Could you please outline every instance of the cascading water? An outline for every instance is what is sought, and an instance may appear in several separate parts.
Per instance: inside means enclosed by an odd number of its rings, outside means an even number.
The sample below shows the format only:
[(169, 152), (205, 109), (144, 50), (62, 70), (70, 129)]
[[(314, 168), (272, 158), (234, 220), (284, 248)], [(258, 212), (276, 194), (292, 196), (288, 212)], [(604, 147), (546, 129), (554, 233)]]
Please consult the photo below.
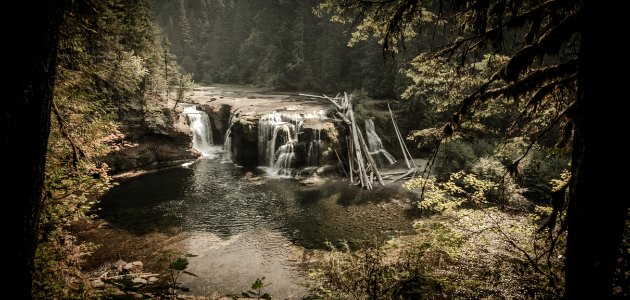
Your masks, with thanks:
[(323, 143), (321, 139), (321, 128), (316, 128), (313, 132), (314, 136), (310, 142), (307, 154), (307, 162), (309, 166), (319, 166), (320, 162), (321, 150)]
[[(258, 124), (258, 149), (259, 165), (266, 168), (268, 173), (272, 175), (291, 176), (298, 160), (296, 151), (299, 143), (300, 154), (307, 149), (306, 163), (310, 166), (319, 166), (322, 145), (321, 136), (321, 120), (325, 118), (325, 113), (322, 111), (302, 114), (296, 113), (282, 113), (274, 112), (261, 117)], [(314, 128), (310, 141), (299, 141), (300, 135), (303, 132), (305, 127)], [(306, 121), (311, 125), (305, 125)], [(300, 164), (304, 162), (304, 160), (300, 160)]]
[(310, 114), (305, 115), (305, 118), (317, 120), (317, 125), (313, 129), (312, 133), (311, 140), (308, 146), (307, 157), (307, 162), (308, 166), (319, 166), (321, 161), (322, 148), (324, 144), (322, 140), (321, 140), (322, 120), (325, 119), (325, 114), (321, 109), (318, 113)]
[(294, 147), (293, 143), (297, 141), (298, 135), (302, 122), (300, 114), (282, 114), (274, 112), (260, 118), (258, 126), (258, 142), (259, 162), (260, 166), (269, 167), (268, 172), (272, 175), (290, 175), (295, 159)]
[(204, 111), (198, 110), (196, 106), (189, 106), (184, 109), (184, 113), (188, 116), (191, 130), (193, 134), (193, 148), (200, 152), (204, 157), (212, 157), (211, 149), (213, 142), (209, 119), (209, 117)]
[(371, 119), (365, 120), (365, 125), (367, 136), (369, 152), (375, 161), (379, 166), (383, 166), (392, 164), (396, 162), (395, 158), (383, 147), (382, 141), (376, 133), (375, 129), (375, 125)]
[(232, 117), (230, 120), (230, 124), (225, 134), (225, 138), (223, 146), (223, 153), (224, 151), (223, 157), (223, 161), (226, 162), (231, 162), (232, 160), (232, 132), (232, 128), (235, 122), (234, 121)]
[(294, 146), (292, 142), (289, 142), (279, 147), (274, 156), (275, 162), (273, 168), (277, 171), (278, 175), (283, 175), (290, 176), (295, 160), (296, 156), (294, 150)]

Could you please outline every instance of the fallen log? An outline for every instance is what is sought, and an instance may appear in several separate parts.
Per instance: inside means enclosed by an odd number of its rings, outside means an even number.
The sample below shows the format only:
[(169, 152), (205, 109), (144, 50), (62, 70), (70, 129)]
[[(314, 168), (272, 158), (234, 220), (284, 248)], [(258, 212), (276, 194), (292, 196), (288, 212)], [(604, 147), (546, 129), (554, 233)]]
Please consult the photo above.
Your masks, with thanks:
[(387, 184), (391, 184), (401, 179), (402, 179), (407, 176), (412, 175), (410, 174), (414, 173), (414, 175), (417, 170), (417, 168), (412, 168), (403, 174), (395, 178), (390, 182)]
[(396, 123), (395, 120), (393, 113), (389, 104), (389, 102), (387, 105), (396, 134), (399, 141), (404, 158), (408, 169), (411, 169), (411, 165), (410, 166), (409, 160), (411, 160), (411, 164), (412, 163), (414, 168), (417, 168), (417, 166), (407, 147)]

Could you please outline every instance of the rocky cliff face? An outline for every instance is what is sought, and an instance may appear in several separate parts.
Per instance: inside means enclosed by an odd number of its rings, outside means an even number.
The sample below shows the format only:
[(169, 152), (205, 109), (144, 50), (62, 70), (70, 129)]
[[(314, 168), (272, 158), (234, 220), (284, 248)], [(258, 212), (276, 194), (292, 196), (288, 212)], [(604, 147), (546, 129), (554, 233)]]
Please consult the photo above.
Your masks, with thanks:
[(109, 141), (114, 151), (109, 154), (102, 160), (109, 165), (112, 173), (116, 173), (138, 168), (144, 168), (180, 160), (193, 159), (199, 156), (191, 147), (192, 134), (188, 126), (188, 120), (181, 112), (181, 107), (174, 111), (164, 103), (153, 103), (149, 104), (144, 101), (136, 100), (123, 104), (119, 113), (121, 125), (119, 129), (120, 133)]
[(327, 116), (328, 102), (286, 94), (265, 92), (259, 89), (223, 86), (217, 87), (197, 88), (189, 101), (206, 112), (209, 116), (215, 144), (222, 143), (230, 159), (237, 164), (250, 167), (260, 166), (270, 168), (282, 175), (294, 175), (292, 173), (308, 167), (315, 167), (337, 162), (334, 151), (339, 142), (336, 121)]
[(347, 126), (334, 118), (330, 103), (326, 100), (309, 98), (241, 86), (215, 86), (195, 89), (187, 98), (185, 103), (181, 103), (173, 110), (174, 102), (166, 103), (131, 101), (121, 108), (121, 133), (111, 142), (119, 146), (104, 159), (115, 173), (132, 169), (149, 167), (166, 163), (197, 158), (201, 154), (192, 148), (193, 135), (190, 129), (190, 117), (184, 113), (184, 109), (194, 105), (193, 111), (203, 111), (209, 116), (204, 119), (204, 132), (211, 132), (207, 139), (218, 149), (224, 148), (224, 159), (229, 159), (239, 165), (251, 168), (261, 167), (271, 175), (290, 176), (305, 174), (344, 172), (338, 162), (347, 158), (346, 140)]

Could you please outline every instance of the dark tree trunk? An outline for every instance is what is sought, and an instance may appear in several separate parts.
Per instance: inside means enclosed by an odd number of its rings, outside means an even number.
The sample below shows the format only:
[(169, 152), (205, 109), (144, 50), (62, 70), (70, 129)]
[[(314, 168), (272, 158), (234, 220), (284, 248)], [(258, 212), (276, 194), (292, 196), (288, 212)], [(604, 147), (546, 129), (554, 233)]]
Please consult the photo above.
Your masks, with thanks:
[(619, 165), (628, 159), (617, 155), (621, 148), (610, 137), (620, 128), (615, 127), (622, 119), (620, 105), (627, 105), (627, 93), (622, 92), (624, 84), (620, 83), (620, 78), (626, 77), (610, 69), (619, 68), (619, 60), (625, 60), (628, 54), (623, 54), (617, 49), (623, 49), (610, 40), (607, 31), (615, 28), (602, 19), (615, 19), (611, 14), (615, 9), (604, 2), (594, 1), (585, 1), (581, 11), (581, 46), (579, 54), (578, 95), (575, 111), (575, 122), (572, 163), (573, 178), (570, 184), (570, 200), (568, 210), (568, 241), (566, 253), (566, 295), (568, 299), (605, 299), (610, 297), (612, 292), (612, 276), (615, 266), (628, 207), (627, 193), (618, 183), (619, 172), (611, 173), (611, 169), (617, 168), (622, 172), (627, 172), (627, 167)]
[(42, 194), (47, 145), (50, 128), (50, 105), (54, 84), (57, 47), (59, 38), (59, 25), (62, 20), (65, 7), (64, 1), (45, 1), (41, 2), (19, 1), (13, 4), (10, 15), (11, 25), (4, 24), (3, 29), (8, 31), (3, 37), (4, 45), (3, 50), (8, 51), (5, 57), (5, 65), (9, 64), (8, 70), (3, 70), (8, 80), (4, 85), (6, 94), (0, 106), (0, 148), (3, 152), (4, 169), (6, 175), (4, 197), (8, 208), (4, 216), (9, 232), (3, 248), (8, 250), (8, 255), (4, 258), (12, 267), (7, 269), (8, 280), (3, 285), (7, 294), (16, 294), (15, 299), (30, 299), (32, 295), (32, 278), (34, 255), (36, 248), (38, 219)]

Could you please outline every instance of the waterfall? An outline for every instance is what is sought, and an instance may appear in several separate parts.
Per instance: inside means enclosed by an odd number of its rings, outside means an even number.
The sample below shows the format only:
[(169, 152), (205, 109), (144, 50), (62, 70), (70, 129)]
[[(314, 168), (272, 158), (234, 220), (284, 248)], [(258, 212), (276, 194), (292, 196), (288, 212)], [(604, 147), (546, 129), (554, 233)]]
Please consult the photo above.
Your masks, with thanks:
[(295, 160), (294, 143), (297, 142), (299, 131), (303, 123), (302, 118), (299, 114), (282, 114), (275, 112), (260, 117), (258, 127), (258, 143), (259, 165), (269, 168), (269, 173), (273, 175), (290, 175)]
[(310, 113), (305, 115), (305, 118), (317, 120), (317, 126), (314, 127), (312, 133), (311, 140), (308, 147), (307, 156), (307, 165), (313, 167), (320, 166), (321, 161), (322, 149), (324, 145), (323, 141), (321, 140), (322, 120), (325, 119), (325, 113), (321, 110), (315, 113)]
[(209, 117), (204, 111), (198, 110), (196, 106), (189, 106), (184, 109), (184, 113), (188, 116), (191, 130), (193, 135), (193, 148), (200, 152), (204, 157), (211, 157), (211, 147), (213, 143), (212, 135), (210, 126)]
[(230, 123), (227, 130), (226, 130), (224, 143), (223, 146), (223, 150), (224, 154), (223, 155), (223, 160), (224, 162), (228, 162), (232, 161), (232, 136), (231, 138), (232, 132), (232, 128), (235, 123), (234, 119), (232, 118), (231, 117), (230, 122)]
[(279, 147), (274, 156), (275, 160), (274, 166), (273, 166), (276, 171), (278, 175), (283, 175), (290, 176), (291, 174), (292, 168), (295, 161), (295, 156), (294, 147), (293, 143), (289, 142), (289, 143), (283, 145)]
[(313, 135), (309, 144), (307, 155), (307, 162), (308, 166), (319, 166), (320, 162), (321, 150), (323, 143), (321, 139), (321, 125), (313, 130)]
[[(295, 168), (299, 165), (306, 164), (309, 166), (319, 166), (323, 143), (321, 139), (321, 120), (326, 118), (324, 111), (320, 110), (313, 112), (305, 113), (285, 112), (281, 113), (277, 112), (273, 112), (265, 115), (260, 118), (258, 124), (258, 150), (259, 166), (264, 168), (269, 175), (292, 176)], [(310, 136), (310, 140), (304, 138), (304, 134), (305, 128), (312, 129)], [(306, 159), (300, 155), (307, 155)]]
[(376, 133), (375, 129), (375, 125), (371, 119), (365, 120), (365, 125), (367, 136), (369, 152), (379, 166), (383, 166), (392, 164), (396, 162), (395, 158), (383, 147), (382, 141)]

